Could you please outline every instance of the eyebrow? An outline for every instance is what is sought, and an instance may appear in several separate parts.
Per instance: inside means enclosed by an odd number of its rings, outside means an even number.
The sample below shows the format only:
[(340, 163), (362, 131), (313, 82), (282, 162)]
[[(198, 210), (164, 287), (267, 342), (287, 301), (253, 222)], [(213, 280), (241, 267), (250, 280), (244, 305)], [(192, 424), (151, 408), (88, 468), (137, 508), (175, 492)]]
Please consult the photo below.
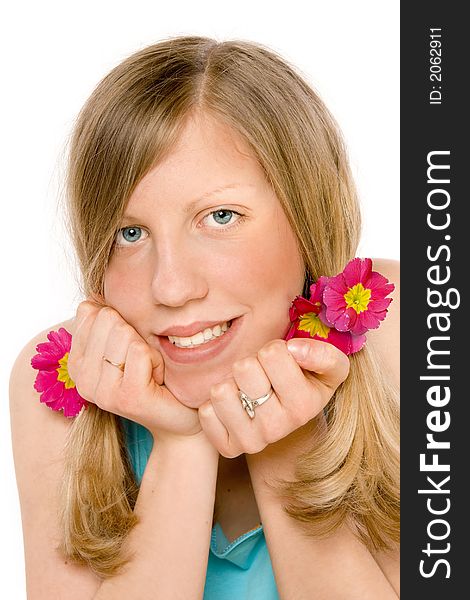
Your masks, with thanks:
[(221, 193), (222, 192), (235, 189), (246, 187), (252, 188), (255, 187), (253, 184), (248, 184), (233, 183), (221, 186), (220, 186), (210, 191), (205, 193), (198, 198), (190, 202), (184, 209), (185, 212), (188, 213), (192, 212), (197, 206), (200, 202), (211, 198), (211, 197)]
[[(225, 191), (241, 188), (252, 188), (256, 187), (252, 184), (231, 183), (226, 185), (220, 186), (210, 191), (203, 194), (196, 199), (191, 201), (184, 209), (184, 213), (189, 213), (193, 211), (197, 206), (201, 202), (221, 193)], [(136, 221), (140, 220), (130, 214), (124, 213), (122, 220)]]

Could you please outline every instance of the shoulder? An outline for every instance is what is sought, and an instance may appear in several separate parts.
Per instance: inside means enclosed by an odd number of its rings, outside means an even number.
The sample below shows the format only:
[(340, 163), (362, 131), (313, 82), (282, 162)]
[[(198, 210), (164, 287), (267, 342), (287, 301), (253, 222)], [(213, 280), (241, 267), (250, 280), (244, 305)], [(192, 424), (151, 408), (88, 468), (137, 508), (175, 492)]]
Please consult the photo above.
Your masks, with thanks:
[[(43, 466), (53, 452), (59, 453), (70, 425), (70, 420), (63, 417), (62, 413), (55, 412), (40, 401), (40, 395), (33, 387), (38, 371), (32, 368), (31, 359), (37, 352), (36, 348), (39, 343), (47, 342), (47, 333), (51, 330), (56, 330), (61, 327), (69, 327), (72, 319), (58, 324), (39, 333), (24, 346), (15, 360), (10, 376), (9, 388), (11, 429), (13, 450), (18, 484), (20, 488), (30, 472), (29, 468), (31, 461), (39, 465), (43, 460)], [(44, 456), (43, 449), (49, 457)]]
[(25, 408), (25, 404), (18, 399), (25, 394), (39, 398), (38, 393), (32, 388), (37, 372), (31, 365), (31, 359), (37, 352), (36, 348), (38, 344), (48, 341), (47, 336), (48, 332), (52, 330), (57, 330), (62, 327), (70, 331), (73, 319), (56, 324), (39, 333), (28, 342), (25, 345), (18, 355), (13, 365), (10, 376), (10, 407), (12, 410)]
[[(17, 477), (27, 474), (27, 464), (23, 464), (23, 460), (40, 460), (39, 454), (43, 446), (47, 446), (50, 451), (54, 450), (54, 440), (58, 440), (55, 449), (58, 450), (70, 425), (70, 420), (63, 417), (62, 413), (54, 412), (47, 406), (40, 402), (40, 395), (33, 387), (38, 371), (32, 368), (31, 359), (37, 352), (36, 348), (39, 343), (47, 342), (47, 333), (52, 330), (56, 330), (62, 327), (69, 328), (73, 319), (69, 319), (39, 333), (28, 342), (19, 353), (11, 370), (9, 386), (10, 413), (12, 440)], [(48, 437), (50, 432), (52, 438)]]
[[(37, 372), (31, 365), (31, 358), (37, 353), (36, 347), (39, 343), (46, 342), (48, 332), (63, 327), (70, 332), (73, 319), (55, 325), (39, 333), (26, 344), (17, 357), (10, 374), (10, 412), (12, 447), (21, 514), (28, 597), (40, 598), (61, 596), (66, 591), (69, 599), (91, 597), (98, 586), (97, 578), (85, 567), (65, 562), (56, 549), (62, 537), (58, 518), (61, 502), (59, 495), (59, 485), (63, 476), (64, 450), (73, 420), (64, 417), (62, 413), (54, 411), (40, 401), (40, 395), (33, 387)], [(71, 586), (80, 583), (76, 589)]]
[(376, 350), (384, 366), (388, 371), (394, 381), (399, 385), (400, 345), (400, 264), (397, 260), (377, 258), (373, 260), (373, 270), (377, 271), (386, 277), (395, 286), (394, 290), (390, 295), (392, 301), (389, 307), (387, 316), (378, 329), (369, 331), (367, 335), (368, 339), (368, 343), (372, 344)]

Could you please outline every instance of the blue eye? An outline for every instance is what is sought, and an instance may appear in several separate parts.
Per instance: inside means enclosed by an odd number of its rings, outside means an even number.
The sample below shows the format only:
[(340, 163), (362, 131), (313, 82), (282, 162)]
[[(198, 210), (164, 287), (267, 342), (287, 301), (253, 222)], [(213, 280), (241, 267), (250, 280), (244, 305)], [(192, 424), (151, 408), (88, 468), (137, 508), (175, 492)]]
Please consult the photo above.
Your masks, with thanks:
[(129, 244), (136, 242), (142, 237), (143, 231), (140, 227), (133, 226), (131, 227), (126, 227), (122, 228), (118, 231), (117, 236), (116, 243), (119, 245), (127, 245), (123, 240)]
[(215, 222), (221, 225), (224, 225), (230, 222), (232, 218), (236, 213), (233, 211), (225, 209), (221, 209), (211, 213), (212, 216)]

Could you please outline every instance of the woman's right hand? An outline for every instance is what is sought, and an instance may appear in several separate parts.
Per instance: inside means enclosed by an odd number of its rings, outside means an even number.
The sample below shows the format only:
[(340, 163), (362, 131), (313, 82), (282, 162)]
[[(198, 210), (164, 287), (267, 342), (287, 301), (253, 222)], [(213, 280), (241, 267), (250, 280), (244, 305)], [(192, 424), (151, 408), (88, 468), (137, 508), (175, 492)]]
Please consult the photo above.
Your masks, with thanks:
[[(192, 436), (201, 432), (197, 410), (189, 408), (180, 403), (163, 384), (164, 372), (164, 363), (161, 353), (149, 346), (133, 327), (123, 319), (119, 313), (111, 307), (98, 304), (87, 299), (79, 304), (72, 328), (72, 345), (68, 360), (68, 371), (80, 395), (100, 408), (139, 423), (159, 438)], [(123, 370), (103, 360), (103, 356), (116, 363), (126, 363)]]

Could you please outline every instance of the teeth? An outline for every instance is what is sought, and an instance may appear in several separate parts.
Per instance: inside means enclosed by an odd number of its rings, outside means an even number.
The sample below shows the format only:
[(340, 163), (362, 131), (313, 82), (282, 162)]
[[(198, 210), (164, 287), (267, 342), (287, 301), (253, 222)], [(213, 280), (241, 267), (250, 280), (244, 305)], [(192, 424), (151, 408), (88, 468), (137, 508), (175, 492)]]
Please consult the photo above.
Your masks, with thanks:
[(212, 328), (208, 328), (189, 337), (168, 336), (169, 341), (179, 347), (195, 347), (222, 336), (228, 329), (231, 323), (231, 321), (218, 324)]
[(203, 332), (200, 332), (192, 336), (191, 337), (191, 344), (194, 345), (199, 345), (203, 343), (204, 343), (205, 339)]

